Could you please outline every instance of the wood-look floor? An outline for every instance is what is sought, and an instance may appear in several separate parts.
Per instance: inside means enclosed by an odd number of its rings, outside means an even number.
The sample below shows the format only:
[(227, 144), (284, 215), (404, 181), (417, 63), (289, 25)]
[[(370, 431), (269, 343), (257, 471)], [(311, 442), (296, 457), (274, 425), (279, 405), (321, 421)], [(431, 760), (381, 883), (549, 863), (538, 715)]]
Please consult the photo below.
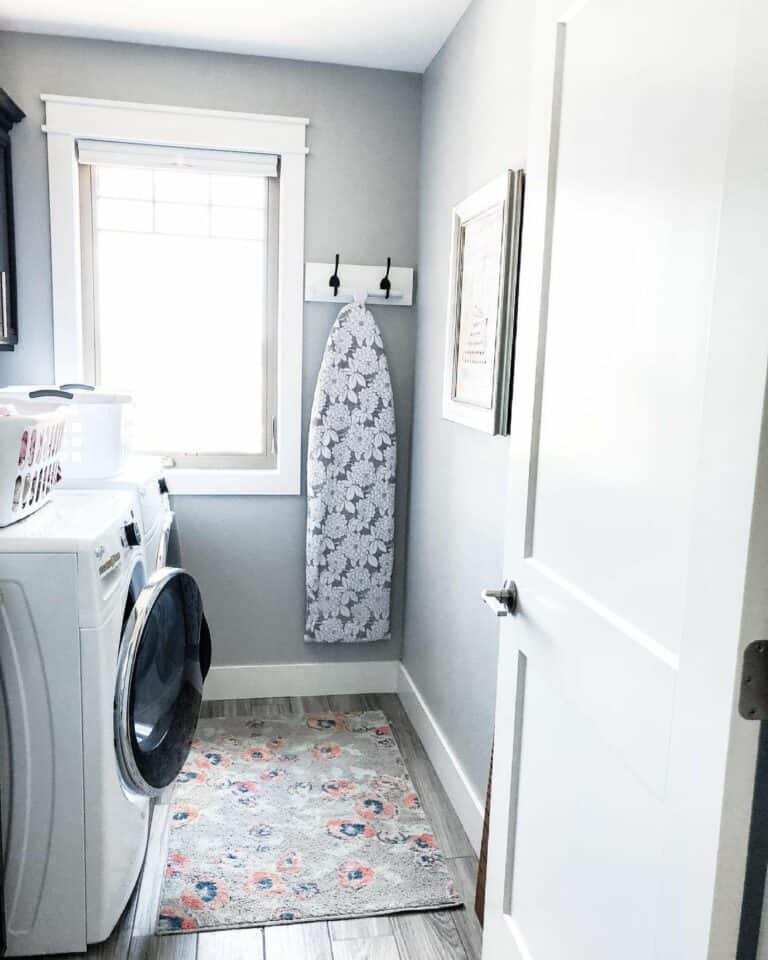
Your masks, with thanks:
[(381, 709), (388, 717), (425, 811), (465, 899), (465, 908), (330, 922), (311, 922), (281, 926), (156, 937), (153, 933), (164, 864), (168, 806), (157, 806), (152, 823), (147, 858), (139, 885), (111, 939), (88, 950), (87, 960), (480, 960), (481, 930), (472, 908), (477, 861), (459, 821), (396, 694), (381, 694), (299, 698), (276, 698), (253, 700), (211, 701), (204, 704), (203, 716), (273, 716), (329, 710)]

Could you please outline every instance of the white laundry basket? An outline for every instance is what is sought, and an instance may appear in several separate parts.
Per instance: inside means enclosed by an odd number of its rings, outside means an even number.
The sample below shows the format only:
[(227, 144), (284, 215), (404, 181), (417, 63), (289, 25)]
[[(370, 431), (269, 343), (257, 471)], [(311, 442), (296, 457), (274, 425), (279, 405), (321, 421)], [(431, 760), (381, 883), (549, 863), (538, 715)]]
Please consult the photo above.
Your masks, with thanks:
[(66, 413), (64, 409), (54, 404), (39, 405), (37, 413), (18, 413), (0, 416), (0, 527), (6, 526), (28, 516), (44, 505), (62, 475), (60, 457), (65, 429)]
[(130, 451), (132, 426), (132, 399), (129, 394), (114, 392), (84, 384), (75, 383), (54, 387), (37, 387), (19, 386), (3, 388), (0, 392), (0, 402), (14, 403), (22, 412), (34, 412), (36, 403), (55, 400), (67, 408), (68, 414), (61, 452), (62, 469), (66, 478), (96, 480), (113, 476), (122, 469)]
[(100, 479), (116, 475), (125, 464), (131, 449), (133, 420), (133, 402), (130, 394), (114, 392), (84, 384), (73, 383), (61, 385), (60, 390), (74, 394), (65, 434), (62, 462), (67, 477), (82, 479)]

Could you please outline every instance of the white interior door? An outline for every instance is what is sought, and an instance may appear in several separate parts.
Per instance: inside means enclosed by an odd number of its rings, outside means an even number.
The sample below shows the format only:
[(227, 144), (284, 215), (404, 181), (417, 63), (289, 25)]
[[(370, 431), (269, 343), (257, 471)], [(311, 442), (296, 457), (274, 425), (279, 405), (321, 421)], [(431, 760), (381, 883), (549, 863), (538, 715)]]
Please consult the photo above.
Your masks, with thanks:
[(501, 626), (484, 960), (729, 960), (734, 957), (756, 732), (734, 709), (741, 646), (767, 627), (765, 593), (767, 524), (753, 523), (753, 508), (765, 510), (765, 468), (758, 461), (768, 353), (768, 301), (762, 281), (768, 229), (768, 17), (759, 0), (539, 0), (523, 246), (505, 569), (519, 588), (519, 610)]

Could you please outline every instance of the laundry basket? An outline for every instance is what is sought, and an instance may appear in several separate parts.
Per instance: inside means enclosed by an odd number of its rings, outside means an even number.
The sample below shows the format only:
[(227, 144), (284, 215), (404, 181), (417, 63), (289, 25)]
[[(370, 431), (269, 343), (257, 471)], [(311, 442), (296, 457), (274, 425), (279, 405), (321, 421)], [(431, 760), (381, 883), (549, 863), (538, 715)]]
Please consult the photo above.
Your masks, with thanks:
[(65, 430), (66, 412), (58, 405), (46, 404), (36, 413), (16, 413), (0, 416), (0, 527), (4, 527), (29, 515), (44, 505), (61, 476), (60, 454)]
[(121, 470), (130, 451), (132, 424), (132, 399), (129, 394), (110, 391), (78, 382), (55, 387), (16, 386), (0, 389), (0, 402), (14, 403), (21, 412), (34, 412), (36, 403), (57, 399), (68, 411), (60, 458), (63, 472), (67, 478), (97, 480), (113, 476)]
[(117, 474), (123, 467), (131, 449), (133, 418), (133, 401), (129, 394), (115, 392), (81, 383), (62, 384), (60, 390), (73, 393), (70, 413), (67, 422), (62, 453), (63, 468), (68, 478), (103, 479)]

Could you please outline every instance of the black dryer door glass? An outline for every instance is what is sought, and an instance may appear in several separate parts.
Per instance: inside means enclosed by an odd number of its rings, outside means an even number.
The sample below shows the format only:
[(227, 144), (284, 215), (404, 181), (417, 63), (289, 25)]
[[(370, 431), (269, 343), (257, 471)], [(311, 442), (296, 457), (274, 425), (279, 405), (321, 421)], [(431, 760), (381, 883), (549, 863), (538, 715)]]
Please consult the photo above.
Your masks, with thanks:
[(187, 757), (199, 715), (209, 640), (199, 589), (194, 579), (184, 570), (165, 568), (152, 577), (140, 594), (125, 628), (119, 659), (115, 705), (115, 736), (118, 760), (123, 778), (130, 789), (148, 796), (156, 796), (176, 778)]

